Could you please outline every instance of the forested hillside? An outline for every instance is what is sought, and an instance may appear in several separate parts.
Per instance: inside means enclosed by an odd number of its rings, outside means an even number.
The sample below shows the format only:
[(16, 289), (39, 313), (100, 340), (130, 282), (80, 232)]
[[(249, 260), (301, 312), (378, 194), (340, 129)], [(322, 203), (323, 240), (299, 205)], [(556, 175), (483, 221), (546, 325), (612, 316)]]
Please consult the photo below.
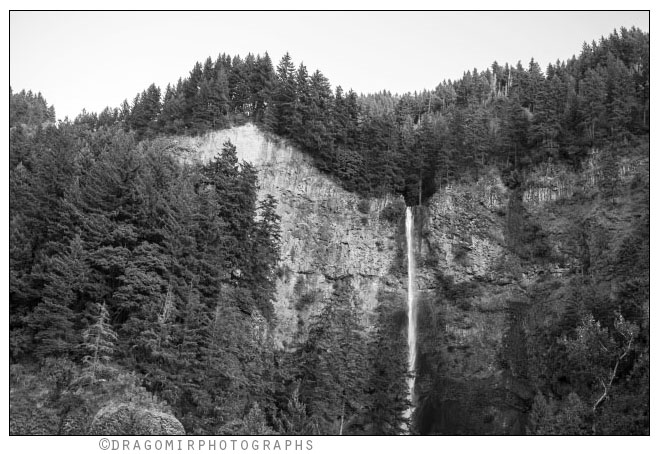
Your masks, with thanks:
[[(378, 424), (369, 429), (398, 432), (401, 407), (389, 407), (386, 391), (398, 377), (401, 384), (399, 398), (404, 403), (404, 361), (394, 362), (391, 370), (385, 365), (393, 359), (376, 351), (375, 342), (404, 348), (404, 334), (386, 331), (368, 340), (358, 315), (360, 303), (346, 309), (346, 298), (354, 300), (348, 286), (337, 283), (335, 294), (310, 328), (310, 338), (300, 340), (294, 353), (276, 350), (270, 334), (276, 319), (272, 306), (279, 261), (280, 227), (274, 198), (257, 199), (257, 174), (251, 164), (237, 160), (235, 147), (228, 141), (212, 162), (189, 161), (190, 151), (167, 139), (137, 140), (134, 132), (125, 132), (120, 125), (92, 128), (83, 123), (42, 124), (17, 116), (17, 126), (11, 128), (10, 171), (10, 343), (12, 403), (10, 432), (18, 434), (86, 434), (97, 430), (91, 421), (99, 410), (125, 403), (147, 409), (174, 413), (189, 433), (218, 434), (268, 434), (337, 433), (337, 421), (350, 414), (379, 411)], [(369, 383), (370, 368), (384, 368), (385, 381)], [(18, 92), (13, 101), (31, 103), (31, 96)], [(346, 345), (355, 347), (352, 354), (344, 356)]]
[(458, 81), (444, 81), (432, 90), (396, 95), (386, 92), (363, 95), (337, 87), (333, 90), (328, 79), (318, 70), (312, 73), (302, 64), (296, 67), (291, 56), (286, 54), (274, 68), (269, 56), (220, 56), (195, 65), (189, 76), (164, 90), (152, 85), (119, 108), (105, 110), (98, 115), (83, 113), (75, 121), (97, 127), (120, 123), (144, 138), (161, 134), (200, 134), (208, 130), (246, 121), (253, 121), (268, 130), (288, 139), (315, 158), (319, 168), (335, 176), (346, 189), (366, 195), (377, 195), (392, 191), (404, 194), (408, 204), (418, 204), (420, 188), (422, 201), (444, 185), (466, 178), (476, 178), (481, 170), (493, 164), (508, 173), (551, 158), (577, 167), (592, 147), (623, 140), (649, 133), (649, 35), (636, 28), (622, 28), (598, 42), (585, 43), (579, 56), (549, 64), (545, 71), (532, 59), (527, 66), (492, 63), (491, 68), (470, 70)]
[[(296, 64), (287, 53), (275, 67), (267, 54), (210, 58), (164, 90), (152, 84), (129, 103), (55, 123), (55, 111), (39, 93), (10, 91), (10, 432), (17, 434), (91, 434), (91, 421), (101, 408), (121, 403), (176, 415), (188, 434), (400, 434), (406, 428), (406, 320), (398, 293), (380, 291), (376, 318), (370, 320), (348, 277), (333, 281), (333, 290), (299, 338), (285, 350), (275, 347), (271, 331), (278, 321), (273, 305), (278, 279), (288, 279), (281, 265), (281, 227), (275, 197), (258, 198), (259, 174), (251, 163), (239, 162), (235, 146), (227, 141), (210, 162), (192, 159), (194, 152), (178, 139), (251, 122), (275, 140), (283, 140), (305, 153), (318, 170), (365, 201), (357, 210), (368, 215), (370, 198), (392, 196), (419, 207), (421, 237), (420, 276), (432, 282), (422, 289), (424, 320), (420, 329), (420, 395), (425, 399), (411, 422), (412, 433), (498, 433), (488, 412), (478, 423), (436, 421), (451, 411), (438, 396), (455, 389), (474, 416), (489, 398), (520, 413), (514, 433), (648, 433), (649, 427), (649, 192), (649, 33), (625, 28), (584, 47), (579, 55), (542, 69), (535, 61), (467, 71), (459, 81), (443, 81), (435, 89), (401, 95), (384, 92), (365, 95), (332, 87), (322, 73)], [(512, 381), (515, 399), (501, 398), (484, 378), (473, 393), (456, 376), (483, 359), (455, 340), (448, 316), (465, 319), (496, 290), (503, 274), (506, 278), (505, 323), (502, 345), (482, 353), (497, 358), (497, 370)], [(503, 230), (497, 267), (485, 278), (472, 270), (473, 230)], [(473, 208), (451, 227), (435, 208), (452, 197)], [(404, 203), (389, 203), (377, 216), (401, 231)], [(484, 209), (481, 186), (483, 181), (501, 181), (500, 201)], [(546, 186), (563, 194), (547, 205), (529, 203)], [(300, 313), (318, 297), (313, 289), (306, 289), (294, 306)], [(401, 246), (390, 281), (401, 280), (404, 257)], [(431, 245), (453, 240), (444, 260)], [(479, 308), (479, 318), (497, 310)]]
[[(258, 399), (253, 386), (266, 386), (266, 380), (251, 380), (250, 375), (264, 371), (270, 358), (263, 352), (253, 329), (253, 317), (261, 317), (264, 325), (272, 315), (273, 272), (278, 258), (278, 223), (273, 200), (256, 201), (257, 176), (249, 164), (236, 162), (235, 150), (229, 142), (215, 160), (203, 165), (184, 166), (157, 141), (140, 143), (117, 127), (94, 132), (78, 125), (61, 124), (57, 127), (18, 128), (12, 131), (10, 223), (10, 320), (12, 361), (47, 362), (41, 372), (57, 376), (58, 386), (73, 387), (66, 404), (82, 412), (86, 399), (119, 382), (135, 381), (199, 420), (193, 425), (201, 427), (219, 398), (225, 413), (244, 399)], [(138, 373), (140, 380), (125, 374)]]

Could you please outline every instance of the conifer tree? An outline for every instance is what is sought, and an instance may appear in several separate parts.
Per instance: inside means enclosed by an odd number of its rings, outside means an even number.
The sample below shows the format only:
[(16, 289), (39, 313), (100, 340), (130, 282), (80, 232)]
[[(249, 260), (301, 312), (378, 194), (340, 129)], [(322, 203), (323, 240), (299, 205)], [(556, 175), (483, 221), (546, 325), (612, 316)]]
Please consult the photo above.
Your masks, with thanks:
[(579, 86), (579, 101), (580, 111), (583, 119), (582, 124), (587, 139), (593, 144), (599, 137), (599, 130), (605, 123), (605, 108), (606, 90), (605, 79), (602, 73), (602, 68), (595, 69), (597, 70), (589, 69), (587, 70), (584, 77)]
[(295, 136), (299, 136), (304, 141), (304, 136), (306, 132), (306, 126), (309, 116), (309, 110), (311, 101), (310, 96), (309, 78), (307, 70), (303, 63), (301, 63), (295, 75), (295, 80), (296, 94), (293, 112), (293, 118), (290, 119), (291, 123), (290, 127)]
[(179, 79), (177, 86), (173, 87), (168, 84), (164, 96), (161, 113), (158, 117), (159, 130), (166, 134), (175, 134), (183, 131), (184, 125), (183, 120), (185, 104), (184, 95), (182, 91), (182, 80)]
[(251, 91), (251, 101), (254, 111), (254, 121), (260, 123), (264, 121), (264, 116), (268, 105), (272, 96), (272, 92), (274, 80), (274, 71), (271, 60), (267, 52), (263, 57), (257, 56), (253, 71), (251, 75), (250, 83)]
[(73, 355), (76, 349), (77, 339), (80, 334), (76, 329), (76, 322), (79, 316), (79, 307), (82, 301), (89, 272), (81, 239), (78, 235), (72, 240), (65, 253), (47, 260), (47, 271), (43, 278), (47, 283), (43, 291), (42, 301), (28, 317), (28, 324), (34, 332), (34, 337), (37, 344), (35, 351), (40, 358), (51, 356)]
[(309, 150), (313, 150), (318, 157), (322, 148), (331, 147), (331, 137), (329, 133), (331, 129), (331, 125), (329, 113), (332, 101), (332, 94), (330, 85), (328, 80), (321, 72), (317, 70), (312, 75), (309, 80), (309, 104), (307, 112), (307, 126), (305, 130), (306, 134), (304, 144)]
[(276, 133), (286, 137), (294, 134), (291, 121), (294, 116), (295, 109), (296, 91), (295, 68), (290, 55), (287, 52), (282, 58), (276, 69), (275, 82), (273, 87), (272, 106), (272, 111), (269, 118), (269, 122), (268, 126)]
[(407, 347), (406, 339), (396, 325), (395, 312), (391, 306), (381, 301), (378, 311), (377, 329), (369, 346), (369, 381), (368, 404), (366, 408), (366, 419), (371, 425), (370, 433), (377, 435), (395, 435), (403, 432), (405, 424), (409, 425), (409, 421), (405, 421), (404, 414), (411, 404), (407, 398), (409, 390), (406, 378), (408, 371)]
[(112, 359), (116, 347), (117, 335), (113, 330), (109, 322), (109, 314), (104, 303), (92, 305), (96, 314), (92, 314), (94, 322), (82, 334), (83, 343), (82, 347), (86, 354), (82, 359), (90, 373), (93, 380), (106, 375), (111, 369), (108, 365)]
[(323, 433), (334, 434), (348, 433), (351, 421), (363, 411), (364, 405), (365, 376), (362, 372), (366, 356), (364, 336), (358, 317), (359, 302), (354, 296), (348, 283), (338, 283), (332, 298), (327, 302), (310, 330), (309, 338), (302, 352), (302, 380), (300, 393)]

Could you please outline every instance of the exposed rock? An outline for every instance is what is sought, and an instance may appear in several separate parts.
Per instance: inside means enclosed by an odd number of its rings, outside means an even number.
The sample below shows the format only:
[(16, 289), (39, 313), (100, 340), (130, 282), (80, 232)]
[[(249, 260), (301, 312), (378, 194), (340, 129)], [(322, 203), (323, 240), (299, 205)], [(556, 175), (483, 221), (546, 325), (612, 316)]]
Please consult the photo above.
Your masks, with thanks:
[[(419, 387), (432, 387), (431, 398), (423, 401), (418, 408), (417, 421), (420, 433), (455, 434), (497, 434), (522, 433), (524, 423), (518, 396), (524, 394), (524, 383), (514, 382), (501, 360), (506, 335), (510, 325), (510, 302), (523, 297), (523, 272), (518, 259), (506, 246), (507, 224), (507, 206), (511, 195), (497, 175), (487, 175), (475, 184), (452, 186), (434, 195), (425, 208), (416, 208), (416, 216), (423, 225), (417, 225), (417, 279), (420, 309), (425, 314), (429, 313), (438, 321), (432, 326), (426, 326), (424, 330), (435, 330), (426, 345), (421, 339), (418, 356), (441, 366), (432, 376), (420, 376)], [(453, 293), (449, 298), (438, 296), (446, 292)], [(438, 292), (436, 286), (450, 286)], [(424, 363), (424, 369), (433, 366)]]
[(98, 411), (92, 422), (90, 430), (90, 435), (185, 435), (183, 425), (172, 415), (153, 410), (139, 408), (129, 404), (111, 404)]
[[(236, 147), (239, 159), (251, 162), (258, 169), (260, 199), (271, 193), (278, 201), (277, 213), (281, 218), (281, 258), (275, 305), (277, 321), (274, 337), (279, 347), (285, 347), (306, 327), (310, 318), (320, 312), (325, 297), (330, 296), (334, 281), (349, 277), (366, 310), (365, 318), (369, 320), (378, 303), (376, 298), (379, 288), (400, 287), (404, 285), (398, 280), (392, 280), (389, 274), (398, 254), (396, 226), (380, 217), (382, 210), (398, 198), (392, 197), (366, 200), (346, 191), (312, 165), (308, 157), (282, 140), (273, 140), (253, 125), (248, 125), (210, 133), (200, 138), (187, 138), (183, 148), (196, 150), (196, 154), (188, 155), (184, 159), (208, 160), (221, 151), (223, 143), (229, 139)], [(300, 298), (312, 291), (315, 296), (305, 304), (304, 310), (298, 311)]]
[[(519, 395), (526, 395), (524, 384), (514, 379), (501, 363), (505, 332), (509, 331), (509, 303), (523, 298), (524, 288), (533, 278), (535, 271), (522, 269), (518, 257), (509, 251), (506, 242), (510, 193), (495, 171), (473, 184), (444, 188), (423, 207), (415, 208), (418, 300), (435, 305), (433, 312), (442, 320), (437, 339), (430, 348), (430, 357), (442, 359), (444, 381), (443, 392), (419, 413), (428, 413), (425, 424), (429, 433), (521, 433), (523, 429)], [(259, 198), (271, 193), (278, 201), (277, 213), (281, 216), (282, 237), (280, 269), (275, 306), (277, 321), (274, 336), (280, 347), (285, 347), (294, 339), (305, 335), (309, 319), (319, 312), (335, 281), (348, 278), (366, 307), (365, 322), (367, 326), (376, 308), (378, 290), (387, 290), (400, 294), (404, 304), (407, 283), (403, 220), (404, 204), (393, 197), (365, 201), (346, 191), (312, 166), (308, 157), (282, 141), (273, 141), (251, 124), (237, 128), (210, 133), (201, 138), (191, 140), (187, 147), (197, 151), (193, 159), (207, 160), (220, 151), (223, 143), (228, 139), (236, 146), (239, 158), (252, 162), (259, 172)], [(476, 292), (460, 302), (436, 300), (437, 275), (449, 276), (456, 285), (471, 285)], [(385, 208), (400, 205), (400, 223), (381, 217)], [(470, 424), (463, 427), (447, 416), (452, 414), (464, 414), (460, 424)]]
[[(599, 151), (594, 150), (581, 171), (549, 163), (530, 170), (515, 189), (506, 188), (498, 171), (494, 169), (474, 182), (444, 187), (421, 207), (415, 207), (415, 246), (417, 298), (420, 312), (419, 367), (418, 391), (430, 397), (418, 404), (417, 425), (421, 433), (458, 434), (523, 434), (533, 394), (529, 388), (525, 340), (532, 323), (543, 323), (541, 314), (535, 322), (528, 317), (531, 291), (546, 279), (565, 279), (588, 270), (583, 257), (598, 257), (601, 238), (624, 238), (624, 232), (638, 214), (634, 209), (622, 207), (611, 213), (604, 206), (590, 203), (601, 179)], [(253, 163), (259, 172), (259, 198), (271, 193), (278, 201), (277, 213), (281, 216), (282, 240), (275, 306), (276, 319), (274, 339), (284, 349), (293, 339), (303, 340), (311, 317), (320, 311), (336, 281), (349, 279), (365, 306), (365, 325), (372, 324), (379, 290), (399, 295), (404, 306), (407, 280), (403, 198), (392, 197), (366, 200), (346, 191), (311, 165), (310, 158), (281, 140), (272, 140), (251, 124), (191, 139), (182, 147), (194, 151), (183, 158), (207, 160), (220, 151), (226, 139), (236, 145), (239, 158)], [(617, 172), (619, 180), (629, 182), (648, 165), (642, 158), (630, 158), (620, 162)]]

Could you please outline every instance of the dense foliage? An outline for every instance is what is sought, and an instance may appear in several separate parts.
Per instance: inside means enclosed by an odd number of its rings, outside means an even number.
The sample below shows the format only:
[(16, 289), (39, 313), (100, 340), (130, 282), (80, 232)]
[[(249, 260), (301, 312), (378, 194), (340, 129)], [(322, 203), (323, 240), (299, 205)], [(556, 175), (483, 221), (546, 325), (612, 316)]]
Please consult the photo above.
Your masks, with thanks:
[(21, 124), (32, 125), (42, 124), (50, 122), (55, 122), (55, 110), (53, 106), (48, 106), (47, 102), (40, 93), (35, 94), (30, 91), (26, 92), (23, 90), (19, 93), (14, 93), (10, 86), (9, 102), (10, 102), (9, 110), (10, 114), (9, 123), (10, 128)]
[(218, 408), (230, 413), (233, 405), (240, 405), (263, 392), (250, 376), (267, 368), (268, 357), (255, 330), (272, 318), (274, 271), (278, 256), (279, 228), (274, 199), (256, 200), (256, 172), (248, 163), (238, 163), (235, 148), (228, 142), (211, 163), (182, 165), (174, 153), (160, 141), (138, 143), (133, 136), (113, 127), (92, 131), (83, 126), (62, 123), (57, 126), (11, 129), (10, 210), (10, 301), (11, 355), (14, 361), (66, 358), (90, 370), (91, 381), (115, 376), (119, 367), (142, 374), (144, 386), (190, 417), (200, 419), (194, 426), (206, 427), (204, 421), (218, 416)]
[[(581, 254), (582, 271), (566, 279), (547, 278), (530, 288), (528, 304), (520, 313), (520, 319), (529, 322), (519, 351), (510, 355), (513, 361), (521, 354), (525, 356), (528, 364), (525, 375), (537, 391), (532, 407), (529, 431), (538, 434), (649, 434), (649, 347), (650, 273), (649, 176), (641, 173), (629, 182), (623, 183), (617, 175), (610, 181), (601, 180), (598, 190), (599, 199), (582, 201), (582, 206), (563, 207), (572, 213), (565, 217), (574, 223), (571, 231), (577, 248)], [(609, 218), (615, 219), (626, 227), (617, 236), (607, 233)], [(647, 155), (649, 150), (646, 144), (631, 151)], [(628, 210), (636, 214), (631, 220), (625, 218)], [(547, 300), (559, 303), (547, 305)], [(539, 316), (546, 321), (538, 323)]]
[(100, 114), (83, 114), (77, 120), (98, 126), (121, 122), (140, 136), (151, 137), (160, 134), (199, 133), (250, 120), (291, 141), (314, 158), (318, 167), (332, 175), (347, 189), (367, 196), (393, 192), (403, 194), (408, 204), (419, 204), (441, 187), (462, 179), (477, 177), (481, 170), (494, 164), (506, 172), (548, 159), (578, 165), (592, 146), (649, 132), (649, 34), (635, 28), (622, 28), (606, 38), (584, 45), (580, 56), (549, 64), (545, 71), (532, 59), (527, 66), (492, 63), (491, 69), (467, 71), (460, 80), (443, 82), (432, 90), (396, 95), (385, 91), (362, 96), (337, 86), (333, 91), (327, 78), (318, 69), (310, 74), (303, 63), (296, 67), (290, 55), (286, 54), (274, 69), (269, 56), (230, 57), (224, 54), (195, 65), (189, 76), (163, 92), (153, 84), (134, 98), (132, 104), (125, 101), (120, 109), (106, 109)]
[[(273, 196), (257, 200), (257, 173), (250, 164), (238, 161), (235, 148), (229, 141), (210, 163), (189, 162), (187, 150), (164, 138), (138, 141), (135, 133), (124, 131), (120, 125), (91, 126), (85, 122), (42, 124), (41, 116), (25, 117), (10, 130), (10, 354), (12, 365), (12, 433), (86, 433), (96, 410), (110, 401), (126, 401), (175, 413), (189, 433), (348, 433), (372, 431), (364, 418), (371, 405), (370, 394), (390, 386), (387, 382), (367, 382), (368, 373), (356, 373), (357, 365), (367, 363), (369, 356), (359, 314), (363, 310), (352, 294), (350, 283), (337, 282), (337, 291), (311, 329), (314, 334), (293, 354), (276, 350), (269, 333), (275, 321), (272, 304), (279, 253), (279, 221)], [(14, 105), (32, 104), (34, 96), (23, 93), (13, 96)], [(395, 422), (397, 409), (391, 408), (388, 417)], [(38, 383), (39, 393), (29, 389)], [(326, 389), (336, 389), (336, 397)]]
[[(54, 124), (55, 113), (40, 94), (10, 92), (10, 345), (12, 400), (11, 433), (85, 433), (96, 410), (109, 401), (125, 400), (175, 413), (190, 434), (399, 434), (409, 422), (402, 416), (407, 408), (405, 314), (396, 296), (380, 292), (378, 318), (368, 330), (363, 321), (364, 310), (348, 279), (338, 281), (309, 328), (309, 335), (287, 352), (275, 348), (269, 332), (276, 321), (273, 306), (280, 237), (275, 199), (257, 200), (257, 173), (250, 164), (238, 161), (235, 147), (229, 141), (210, 163), (188, 162), (187, 152), (168, 136), (200, 133), (248, 121), (294, 143), (347, 189), (365, 196), (400, 193), (408, 204), (419, 204), (446, 185), (471, 181), (485, 169), (498, 168), (509, 187), (507, 247), (527, 267), (553, 261), (540, 221), (524, 211), (521, 196), (525, 175), (536, 163), (550, 161), (577, 169), (593, 148), (604, 150), (598, 189), (580, 201), (581, 214), (558, 213), (572, 220), (570, 237), (580, 254), (581, 273), (566, 282), (549, 279), (532, 285), (525, 300), (509, 304), (514, 315), (501, 358), (513, 375), (533, 388), (535, 397), (524, 402), (531, 433), (643, 433), (648, 428), (649, 358), (649, 213), (648, 180), (623, 183), (616, 178), (615, 153), (642, 149), (649, 126), (649, 35), (633, 28), (585, 46), (579, 56), (547, 66), (545, 74), (532, 59), (528, 67), (506, 65), (466, 72), (459, 81), (444, 81), (433, 90), (401, 95), (384, 92), (364, 96), (332, 86), (319, 70), (309, 74), (304, 64), (296, 67), (287, 53), (275, 68), (268, 56), (220, 57), (196, 64), (188, 77), (162, 91), (153, 84), (128, 103)], [(441, 353), (435, 348), (443, 321), (432, 301), (420, 301), (419, 394), (423, 396), (445, 388)], [(437, 275), (436, 298), (465, 310), (482, 289), (477, 282), (455, 284), (449, 277)], [(610, 239), (591, 213), (618, 210), (627, 201), (638, 215), (629, 224), (629, 235)], [(294, 303), (301, 309), (319, 295), (308, 293)], [(557, 299), (562, 309), (542, 309), (544, 301)]]

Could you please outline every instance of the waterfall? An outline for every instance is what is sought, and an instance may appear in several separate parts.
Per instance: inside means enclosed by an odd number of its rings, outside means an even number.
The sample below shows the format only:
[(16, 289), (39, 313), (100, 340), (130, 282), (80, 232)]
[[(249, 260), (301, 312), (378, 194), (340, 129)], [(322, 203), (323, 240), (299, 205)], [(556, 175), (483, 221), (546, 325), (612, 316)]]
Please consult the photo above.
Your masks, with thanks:
[(406, 236), (408, 264), (408, 346), (409, 370), (412, 375), (408, 380), (409, 396), (412, 406), (406, 410), (405, 417), (411, 416), (412, 409), (414, 405), (414, 394), (416, 350), (416, 311), (414, 299), (414, 287), (415, 267), (413, 245), (413, 236), (414, 220), (412, 207), (406, 207)]

